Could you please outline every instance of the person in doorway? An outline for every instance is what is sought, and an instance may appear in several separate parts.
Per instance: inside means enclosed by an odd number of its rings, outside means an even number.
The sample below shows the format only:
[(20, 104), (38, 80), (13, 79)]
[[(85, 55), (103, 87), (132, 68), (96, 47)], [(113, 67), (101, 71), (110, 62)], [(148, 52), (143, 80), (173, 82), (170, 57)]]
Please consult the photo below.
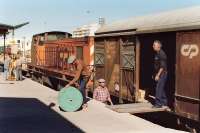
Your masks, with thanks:
[(86, 85), (89, 79), (90, 75), (90, 73), (86, 65), (81, 59), (78, 59), (73, 55), (69, 57), (68, 60), (68, 64), (71, 64), (75, 66), (76, 70), (75, 76), (65, 87), (67, 88), (72, 85), (76, 84), (77, 81), (79, 81), (79, 88), (83, 96), (83, 103), (82, 107), (84, 110), (87, 106), (86, 93)]
[(9, 72), (9, 68), (11, 61), (11, 59), (8, 54), (5, 55), (4, 66), (4, 79), (7, 80), (8, 80)]
[(22, 81), (22, 57), (21, 59), (20, 55), (17, 56), (16, 65), (16, 80), (18, 81)]
[(110, 95), (105, 83), (105, 80), (104, 79), (100, 79), (98, 80), (99, 86), (96, 88), (95, 89), (93, 93), (93, 99), (94, 99), (103, 103), (107, 104), (109, 102), (112, 106), (113, 104), (113, 103), (110, 97)]
[(114, 88), (115, 92), (119, 93), (120, 87), (119, 88), (119, 83), (120, 82), (116, 81), (114, 83)]
[(155, 40), (153, 44), (153, 49), (156, 53), (154, 57), (154, 75), (153, 77), (156, 83), (156, 85), (155, 92), (156, 90), (155, 98), (155, 102), (153, 108), (161, 108), (163, 106), (167, 106), (167, 99), (165, 90), (165, 86), (167, 79), (167, 57), (165, 53), (162, 49), (162, 45), (160, 41), (159, 40)]
[(9, 74), (9, 80), (16, 80), (16, 57), (14, 54), (13, 56), (10, 63)]

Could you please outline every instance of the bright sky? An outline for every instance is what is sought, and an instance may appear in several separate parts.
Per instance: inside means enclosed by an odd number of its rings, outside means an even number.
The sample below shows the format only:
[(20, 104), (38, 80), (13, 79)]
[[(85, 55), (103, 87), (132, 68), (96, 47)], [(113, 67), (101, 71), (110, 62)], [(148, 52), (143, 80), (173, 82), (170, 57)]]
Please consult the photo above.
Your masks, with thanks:
[(17, 37), (21, 37), (25, 36), (26, 38), (30, 37), (34, 34), (39, 33), (46, 31), (58, 30), (63, 31), (70, 32), (74, 29), (85, 24), (88, 24), (98, 22), (98, 17), (104, 17), (107, 23), (118, 20), (143, 15), (164, 11), (180, 8), (188, 7), (198, 5), (200, 5), (200, 0), (0, 0), (0, 23), (3, 23), (13, 25), (22, 23), (28, 21), (31, 23), (23, 28), (17, 30), (15, 36)]

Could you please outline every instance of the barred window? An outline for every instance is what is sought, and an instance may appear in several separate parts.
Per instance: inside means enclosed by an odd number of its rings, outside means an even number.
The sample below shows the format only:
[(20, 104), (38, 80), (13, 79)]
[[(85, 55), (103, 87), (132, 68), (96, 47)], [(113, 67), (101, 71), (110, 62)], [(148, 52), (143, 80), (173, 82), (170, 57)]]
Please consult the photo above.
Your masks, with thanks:
[(104, 65), (105, 63), (105, 56), (104, 51), (105, 53), (104, 44), (103, 42), (98, 42), (95, 47), (95, 64), (98, 65)]
[(98, 65), (104, 65), (104, 54), (100, 53), (96, 53), (95, 56), (95, 64)]
[(122, 46), (121, 51), (121, 64), (122, 68), (133, 69), (135, 69), (135, 46), (130, 45), (128, 46)]

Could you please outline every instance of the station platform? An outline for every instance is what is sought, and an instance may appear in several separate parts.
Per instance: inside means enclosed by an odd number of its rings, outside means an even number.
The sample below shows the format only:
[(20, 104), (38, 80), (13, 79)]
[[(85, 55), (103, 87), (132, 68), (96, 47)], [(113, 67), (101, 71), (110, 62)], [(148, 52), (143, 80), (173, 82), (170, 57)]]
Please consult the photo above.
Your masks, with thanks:
[[(117, 112), (112, 110), (108, 108), (103, 104), (94, 100), (90, 100), (88, 103), (88, 107), (86, 110), (82, 110), (75, 112), (64, 112), (60, 110), (58, 106), (57, 101), (58, 92), (31, 80), (26, 78), (22, 81), (4, 81), (0, 77), (0, 132), (3, 133), (68, 133), (84, 133), (82, 132), (91, 133), (148, 133), (152, 132), (155, 133), (180, 133), (184, 131), (182, 131), (166, 128), (155, 124), (126, 112), (127, 111), (123, 111), (123, 113), (117, 113), (124, 109), (122, 109)], [(126, 105), (126, 108), (133, 105)], [(56, 106), (49, 106), (54, 104)]]

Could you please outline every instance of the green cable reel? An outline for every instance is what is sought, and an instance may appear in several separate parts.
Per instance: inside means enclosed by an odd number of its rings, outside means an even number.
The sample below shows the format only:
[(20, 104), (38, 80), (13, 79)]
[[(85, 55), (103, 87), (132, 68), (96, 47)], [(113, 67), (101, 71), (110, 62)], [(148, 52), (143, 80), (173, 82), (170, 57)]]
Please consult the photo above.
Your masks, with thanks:
[(83, 97), (81, 93), (77, 88), (70, 86), (71, 87), (61, 89), (58, 96), (58, 103), (61, 109), (68, 112), (72, 112), (76, 111), (80, 108), (83, 103)]

